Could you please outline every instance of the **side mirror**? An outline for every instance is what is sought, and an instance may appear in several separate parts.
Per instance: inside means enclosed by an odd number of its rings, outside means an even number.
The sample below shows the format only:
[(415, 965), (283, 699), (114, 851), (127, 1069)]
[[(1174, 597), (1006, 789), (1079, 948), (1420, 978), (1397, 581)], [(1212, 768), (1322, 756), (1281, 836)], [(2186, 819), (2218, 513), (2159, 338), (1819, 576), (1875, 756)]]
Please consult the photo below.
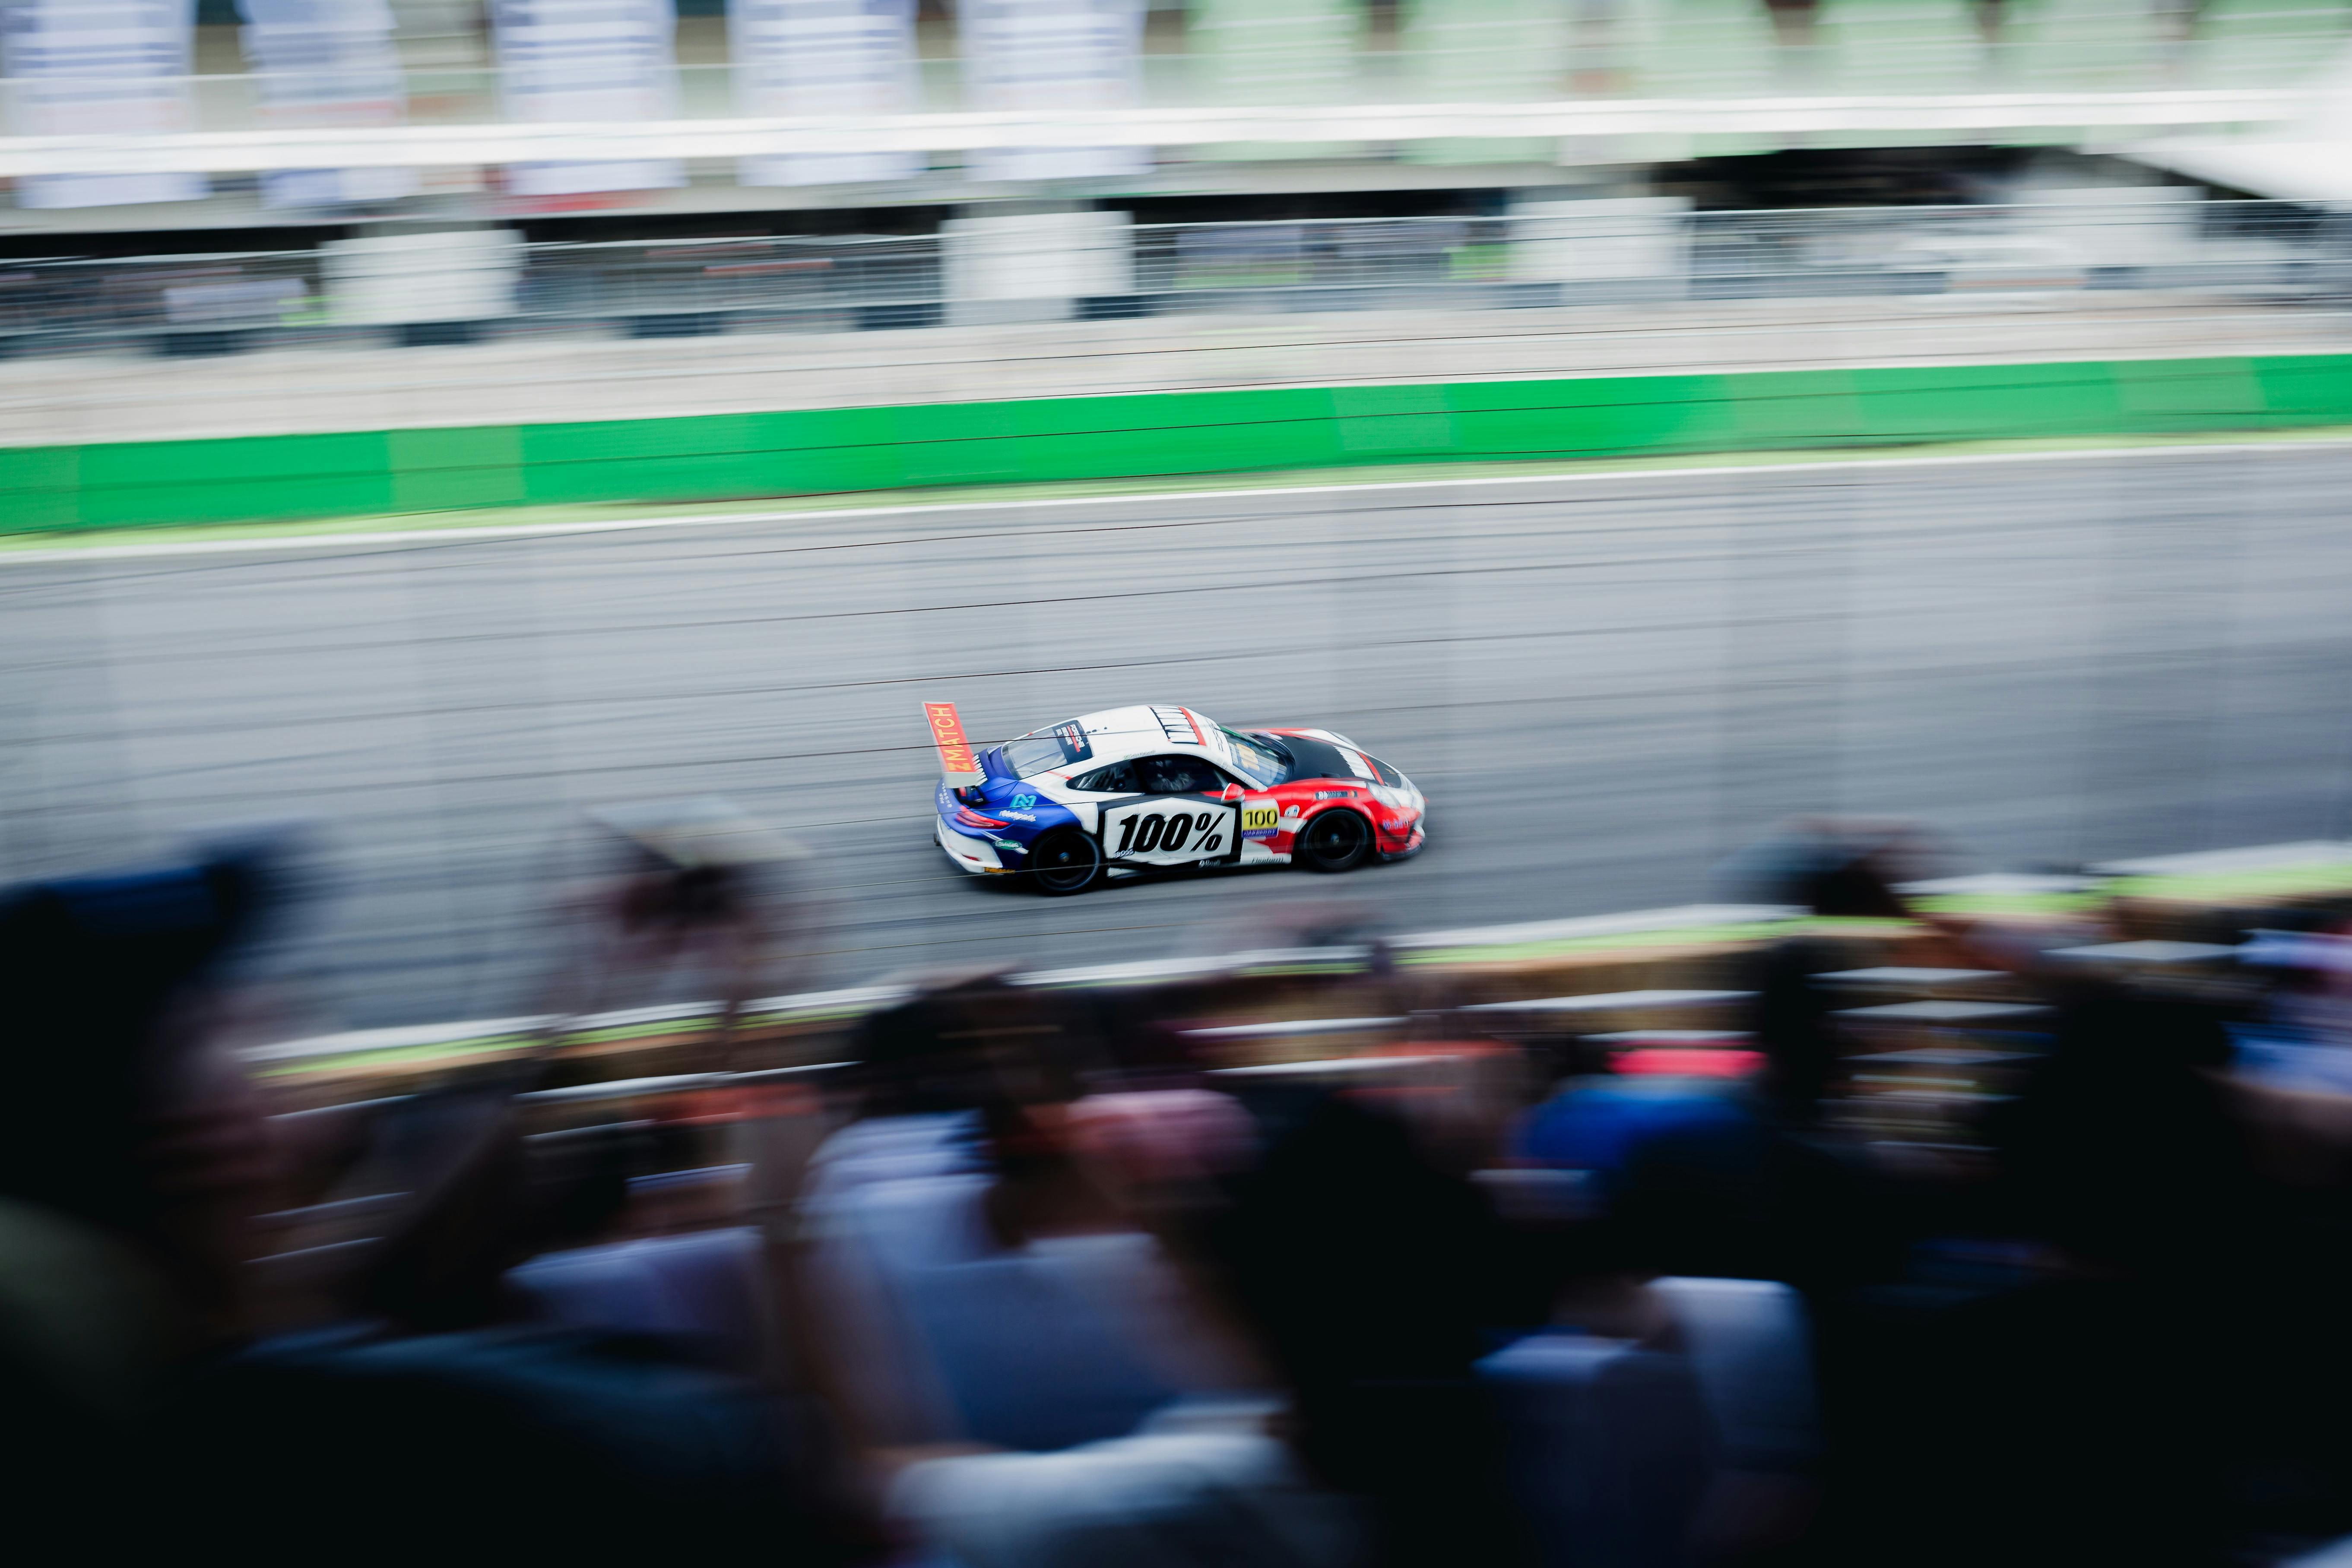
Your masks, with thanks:
[(1230, 804), (1241, 802), (1245, 793), (1240, 785), (1229, 783), (1224, 786), (1219, 797), (1222, 802)]

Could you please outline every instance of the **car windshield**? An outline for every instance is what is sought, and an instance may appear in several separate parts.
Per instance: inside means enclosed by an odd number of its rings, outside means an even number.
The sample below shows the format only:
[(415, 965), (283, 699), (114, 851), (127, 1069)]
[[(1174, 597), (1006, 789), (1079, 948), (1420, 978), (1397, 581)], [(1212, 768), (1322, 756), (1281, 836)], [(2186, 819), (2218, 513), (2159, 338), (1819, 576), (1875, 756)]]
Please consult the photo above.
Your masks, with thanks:
[(1229, 746), (1234, 768), (1259, 788), (1272, 788), (1290, 777), (1293, 770), (1290, 759), (1280, 744), (1270, 736), (1244, 734), (1221, 727), (1221, 731)]
[(1087, 761), (1092, 754), (1090, 743), (1081, 727), (1074, 721), (1052, 726), (1004, 743), (1002, 752), (1003, 760), (1014, 777), (1023, 779)]

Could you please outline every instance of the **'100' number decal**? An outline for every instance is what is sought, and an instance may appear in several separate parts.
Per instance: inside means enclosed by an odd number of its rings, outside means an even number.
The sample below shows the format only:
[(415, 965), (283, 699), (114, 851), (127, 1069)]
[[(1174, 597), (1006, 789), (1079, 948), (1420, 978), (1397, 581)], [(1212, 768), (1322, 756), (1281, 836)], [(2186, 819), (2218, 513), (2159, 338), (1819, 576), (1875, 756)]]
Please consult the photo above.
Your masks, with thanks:
[(1232, 815), (1229, 808), (1169, 810), (1146, 806), (1112, 814), (1117, 819), (1108, 826), (1113, 838), (1111, 854), (1123, 858), (1203, 858), (1227, 852)]

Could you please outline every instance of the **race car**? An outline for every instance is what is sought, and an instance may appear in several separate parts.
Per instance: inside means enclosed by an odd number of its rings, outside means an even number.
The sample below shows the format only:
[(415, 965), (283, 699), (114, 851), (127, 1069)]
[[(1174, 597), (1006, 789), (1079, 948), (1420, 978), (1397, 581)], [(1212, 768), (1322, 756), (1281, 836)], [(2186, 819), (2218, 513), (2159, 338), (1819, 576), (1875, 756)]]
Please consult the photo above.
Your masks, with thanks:
[(967, 739), (953, 703), (925, 702), (925, 716), (944, 773), (937, 795), (936, 839), (953, 865), (973, 875), (1024, 875), (1040, 893), (1066, 897), (1117, 878), (1171, 868), (1291, 864), (1331, 873), (1414, 854), (1425, 842), (1426, 808), (1423, 795), (1406, 777), (1346, 737), (1320, 728), (1234, 731), (1179, 704), (1117, 708), (1052, 724), (996, 745), (976, 746)]

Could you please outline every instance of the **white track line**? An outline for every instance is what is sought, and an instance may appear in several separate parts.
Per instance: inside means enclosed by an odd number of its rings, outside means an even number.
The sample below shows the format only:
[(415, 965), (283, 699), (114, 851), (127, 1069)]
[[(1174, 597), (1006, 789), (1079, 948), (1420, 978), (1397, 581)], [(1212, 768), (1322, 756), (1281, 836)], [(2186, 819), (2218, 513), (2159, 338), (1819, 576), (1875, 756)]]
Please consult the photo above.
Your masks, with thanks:
[(1665, 468), (1601, 469), (1526, 475), (1467, 475), (1462, 478), (1224, 489), (1217, 488), (994, 501), (946, 500), (899, 505), (625, 519), (613, 521), (348, 532), (47, 549), (0, 550), (0, 566), (77, 560), (110, 560), (525, 538), (658, 530), (1061, 508), (1146, 505), (1210, 499), (1299, 498), (1376, 492), (1476, 489), (1518, 485), (1569, 485), (1808, 473), (1860, 468), (1901, 468), (2171, 456), (2291, 452), (2352, 448), (2352, 437), (2326, 439), (2126, 445), (2036, 451), (1878, 458), (1864, 453), (1835, 459)]

